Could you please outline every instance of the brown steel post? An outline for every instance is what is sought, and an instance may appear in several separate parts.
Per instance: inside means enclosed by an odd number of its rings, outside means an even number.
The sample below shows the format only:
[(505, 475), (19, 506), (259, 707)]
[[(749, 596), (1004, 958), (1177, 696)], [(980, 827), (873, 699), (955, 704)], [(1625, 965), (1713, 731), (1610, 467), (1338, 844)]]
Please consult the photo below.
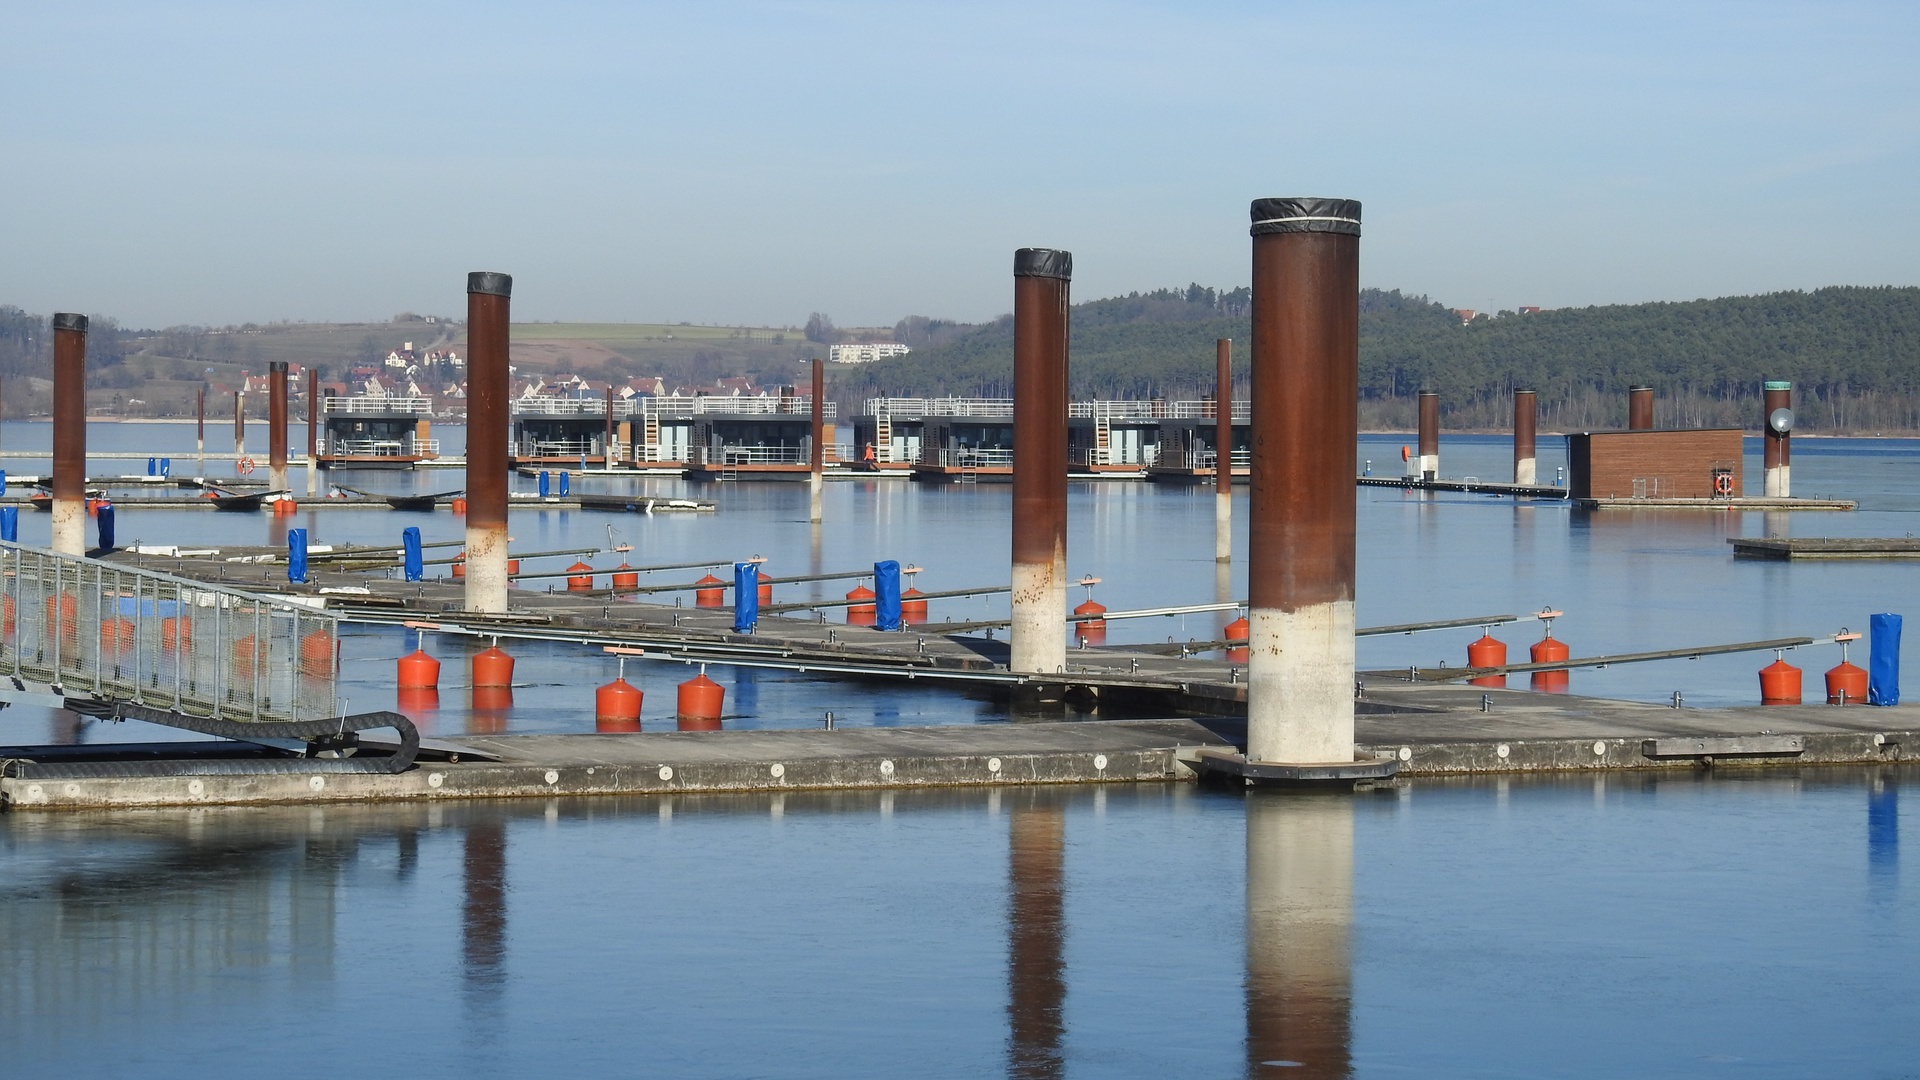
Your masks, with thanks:
[(508, 591), (508, 551), (509, 325), (512, 278), (503, 273), (477, 272), (468, 275), (468, 417), (466, 463), (467, 489), (465, 606), (468, 611), (506, 612)]
[(1217, 388), (1215, 398), (1216, 438), (1215, 498), (1216, 510), (1216, 562), (1231, 562), (1232, 398), (1231, 339), (1216, 339)]
[(307, 462), (307, 493), (310, 498), (317, 493), (318, 443), (318, 411), (321, 405), (317, 383), (317, 369), (309, 365), (306, 370)]
[(270, 363), (269, 415), (270, 431), (269, 489), (275, 491), (288, 491), (287, 467), (288, 449), (288, 411), (287, 392), (288, 364), (282, 360)]
[(1064, 1002), (1066, 995), (1064, 943), (1067, 931), (1064, 909), (1064, 813), (1051, 794), (1030, 788), (1015, 796), (1028, 804), (1013, 808), (1009, 822), (1008, 999), (1008, 1076), (1019, 1078), (1050, 1078), (1064, 1075)]
[(1515, 389), (1513, 399), (1514, 483), (1518, 485), (1534, 485), (1537, 481), (1536, 452), (1537, 400), (1536, 391), (1529, 389)]
[(52, 502), (52, 550), (79, 557), (85, 554), (86, 507), (85, 502), (87, 415), (85, 377), (88, 317), (73, 313), (56, 313), (52, 318), (53, 344), (53, 450), (51, 490)]
[(1628, 389), (1629, 401), (1628, 430), (1652, 430), (1654, 426), (1654, 389), (1648, 386), (1635, 386)]
[(245, 457), (244, 444), (245, 431), (244, 426), (244, 404), (242, 391), (235, 391), (233, 408), (235, 452), (237, 458)]
[(810, 499), (810, 523), (820, 523), (823, 518), (823, 488), (825, 447), (824, 372), (822, 359), (816, 357), (812, 359), (811, 382)]
[(1072, 260), (1069, 251), (1025, 247), (1016, 251), (1014, 314), (1014, 439), (1012, 513), (1012, 610), (1010, 670), (1052, 673), (1065, 671), (1067, 601), (1066, 554), (1068, 313)]
[(197, 473), (204, 477), (205, 430), (205, 385), (197, 390), (196, 399), (197, 435)]
[(1420, 479), (1431, 481), (1437, 479), (1439, 450), (1439, 413), (1437, 392), (1425, 391), (1418, 394), (1418, 414), (1419, 420), (1418, 443), (1419, 460), (1418, 469)]
[(1357, 439), (1360, 202), (1341, 199), (1257, 199), (1252, 205), (1252, 451), (1249, 568), (1248, 758), (1254, 761), (1292, 763), (1352, 762), (1354, 750), (1354, 611), (1356, 508), (1354, 462)]
[(1354, 803), (1351, 798), (1250, 792), (1246, 800), (1246, 1076), (1276, 1075), (1267, 1062), (1295, 1062), (1286, 1075), (1314, 1078), (1346, 1078), (1352, 1075), (1351, 1040)]
[(1776, 498), (1790, 498), (1790, 434), (1793, 423), (1792, 405), (1792, 383), (1788, 381), (1766, 381), (1763, 385), (1763, 420), (1764, 494)]

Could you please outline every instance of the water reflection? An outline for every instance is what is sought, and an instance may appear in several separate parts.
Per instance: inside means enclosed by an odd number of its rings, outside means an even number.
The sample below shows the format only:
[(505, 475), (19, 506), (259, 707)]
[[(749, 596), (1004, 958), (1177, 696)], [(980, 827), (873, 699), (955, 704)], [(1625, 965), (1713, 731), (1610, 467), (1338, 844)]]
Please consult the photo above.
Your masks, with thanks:
[(1867, 835), (1869, 871), (1875, 886), (1892, 886), (1898, 874), (1898, 784), (1892, 776), (1876, 773), (1869, 782)]
[(1062, 1040), (1064, 1032), (1063, 1009), (1066, 993), (1064, 962), (1064, 808), (1056, 792), (1018, 788), (1008, 794), (1012, 805), (1009, 833), (1008, 1001), (1007, 1007), (1009, 1030), (1007, 1072), (1010, 1077), (1038, 1080), (1063, 1076)]
[(1353, 920), (1353, 795), (1253, 792), (1246, 797), (1246, 1075), (1251, 1076), (1348, 1077), (1351, 1073), (1351, 932)]

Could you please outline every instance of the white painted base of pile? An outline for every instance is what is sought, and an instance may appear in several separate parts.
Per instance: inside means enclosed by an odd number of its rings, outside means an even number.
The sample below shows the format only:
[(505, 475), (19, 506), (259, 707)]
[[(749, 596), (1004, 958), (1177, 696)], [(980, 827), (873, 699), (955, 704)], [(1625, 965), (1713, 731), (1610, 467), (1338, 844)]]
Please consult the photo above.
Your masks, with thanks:
[(1516, 460), (1514, 474), (1514, 483), (1518, 485), (1534, 485), (1536, 481), (1537, 471), (1535, 458), (1524, 458)]
[(506, 526), (469, 526), (466, 530), (466, 545), (464, 606), (466, 611), (486, 613), (505, 613), (508, 609), (508, 539)]
[(1767, 498), (1790, 498), (1790, 465), (1782, 465), (1765, 470), (1764, 491)]
[(1067, 593), (1064, 572), (1052, 565), (1015, 563), (1012, 568), (1010, 670), (1020, 672), (1058, 673), (1064, 671), (1066, 660)]
[(51, 507), (51, 549), (58, 553), (75, 556), (84, 556), (86, 552), (86, 530), (87, 516), (84, 500), (55, 499)]
[(1350, 762), (1354, 760), (1354, 729), (1355, 613), (1351, 600), (1309, 606), (1292, 612), (1255, 608), (1249, 614), (1248, 715), (1248, 760), (1255, 762), (1286, 763)]

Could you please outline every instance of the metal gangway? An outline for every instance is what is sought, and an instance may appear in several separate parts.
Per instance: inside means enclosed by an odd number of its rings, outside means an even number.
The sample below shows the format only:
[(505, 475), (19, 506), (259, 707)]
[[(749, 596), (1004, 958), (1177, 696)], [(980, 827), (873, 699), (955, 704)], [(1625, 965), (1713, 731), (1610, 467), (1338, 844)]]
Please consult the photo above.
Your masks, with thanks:
[[(0, 704), (38, 704), (108, 720), (138, 720), (297, 753), (298, 759), (154, 762), (159, 772), (402, 771), (412, 766), (419, 734), (407, 718), (391, 711), (344, 716), (338, 704), (339, 620), (334, 613), (300, 599), (260, 594), (110, 562), (0, 541)], [(400, 742), (377, 751), (362, 747), (357, 732), (392, 727)]]

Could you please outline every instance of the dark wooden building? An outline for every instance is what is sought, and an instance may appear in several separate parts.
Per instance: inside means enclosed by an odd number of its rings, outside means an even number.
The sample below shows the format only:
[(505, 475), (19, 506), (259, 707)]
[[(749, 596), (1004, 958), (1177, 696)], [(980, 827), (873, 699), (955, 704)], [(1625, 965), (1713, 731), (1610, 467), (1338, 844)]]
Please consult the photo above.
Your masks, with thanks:
[(1736, 429), (1642, 430), (1568, 434), (1569, 493), (1572, 498), (1726, 498), (1743, 494), (1743, 431)]

